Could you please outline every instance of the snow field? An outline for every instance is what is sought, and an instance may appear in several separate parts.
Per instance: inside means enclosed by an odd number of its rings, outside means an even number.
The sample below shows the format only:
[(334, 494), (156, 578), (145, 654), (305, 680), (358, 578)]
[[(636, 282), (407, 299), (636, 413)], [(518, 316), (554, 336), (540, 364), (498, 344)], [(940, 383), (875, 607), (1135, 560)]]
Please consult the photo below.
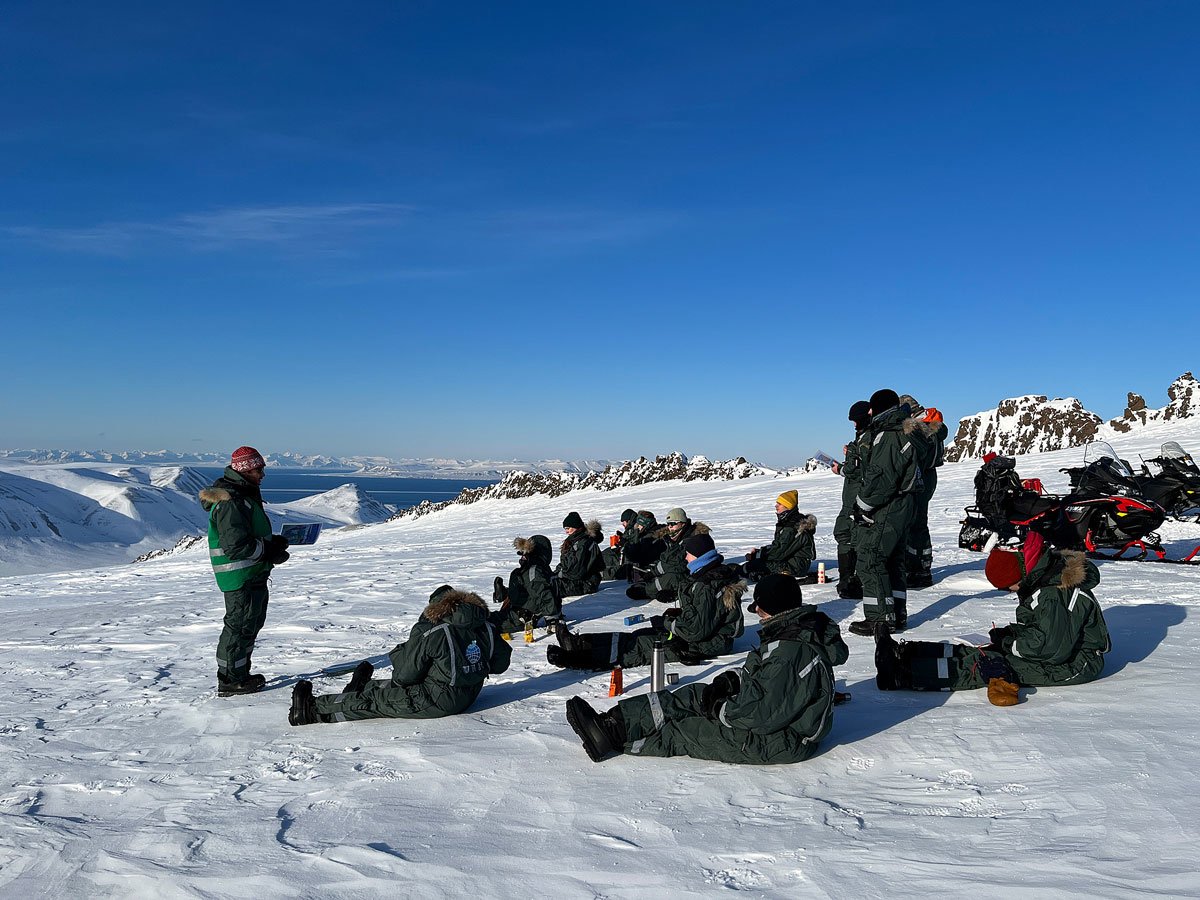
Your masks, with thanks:
[[(404, 636), (433, 588), (445, 581), (490, 598), (492, 579), (514, 566), (511, 538), (541, 532), (557, 546), (566, 511), (599, 518), (611, 534), (621, 509), (683, 507), (713, 528), (719, 549), (731, 559), (771, 538), (774, 496), (796, 487), (804, 510), (818, 516), (818, 555), (836, 575), (832, 526), (840, 501), (841, 479), (821, 475), (733, 482), (659, 484), (611, 492), (483, 502), (414, 520), (327, 533), (275, 573), (269, 617), (254, 658), (271, 689), (248, 698), (217, 699), (213, 657), (223, 609), (202, 548), (140, 565), (0, 578), (5, 627), (0, 643), (0, 748), (0, 896), (247, 897), (700, 897), (731, 889), (762, 897), (897, 897), (966, 889), (975, 897), (1200, 896), (1196, 851), (1200, 801), (1193, 767), (1200, 721), (1194, 662), (1200, 649), (1200, 568), (1104, 562), (1098, 591), (1115, 644), (1102, 680), (1079, 688), (1025, 690), (1019, 707), (994, 709), (981, 691), (952, 694), (882, 693), (875, 690), (871, 640), (846, 634), (852, 656), (836, 676), (854, 700), (836, 711), (833, 731), (816, 758), (795, 766), (737, 767), (682, 758), (589, 761), (563, 717), (563, 701), (576, 693), (606, 709), (608, 675), (558, 671), (545, 662), (546, 636), (529, 646), (516, 634), (512, 669), (493, 679), (467, 715), (435, 721), (388, 720), (291, 729), (285, 716), (295, 680), (314, 677), (317, 692), (338, 691), (349, 677), (319, 677), (322, 667), (385, 655)], [(956, 548), (958, 525), (978, 463), (945, 466), (931, 513), (937, 585), (910, 596), (910, 637), (937, 641), (1009, 621), (1015, 602), (984, 582), (981, 556)], [(627, 601), (621, 584), (605, 582), (600, 593), (567, 603), (565, 613), (583, 630), (623, 630), (622, 616), (661, 607)], [(1175, 424), (1113, 441), (1119, 450), (1152, 451), (1165, 439), (1200, 448), (1200, 425)], [(1082, 450), (1024, 457), (1017, 469), (1059, 489)], [(685, 684), (740, 662), (758, 630), (751, 627), (732, 655), (702, 667), (671, 667)], [(860, 612), (827, 584), (804, 592), (844, 626)], [(1180, 524), (1162, 529), (1174, 556), (1200, 541), (1200, 525)], [(627, 693), (647, 691), (648, 670), (626, 672)]]

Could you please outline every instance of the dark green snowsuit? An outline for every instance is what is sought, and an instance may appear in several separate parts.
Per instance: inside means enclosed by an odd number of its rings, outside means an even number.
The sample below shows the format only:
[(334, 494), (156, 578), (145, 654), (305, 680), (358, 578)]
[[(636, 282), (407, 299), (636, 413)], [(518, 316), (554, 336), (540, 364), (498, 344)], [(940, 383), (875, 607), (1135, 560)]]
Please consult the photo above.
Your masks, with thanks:
[(860, 527), (856, 534), (858, 573), (863, 583), (865, 620), (882, 621), (899, 629), (905, 627), (907, 616), (907, 597), (904, 571), (905, 541), (915, 502), (915, 496), (923, 487), (917, 447), (912, 436), (913, 425), (904, 408), (898, 406), (874, 415), (868, 428), (870, 448), (863, 467), (863, 476), (855, 506), (874, 522)]
[(488, 675), (504, 672), (510, 664), (511, 647), (488, 621), (487, 605), (477, 594), (449, 590), (435, 595), (412, 629), (407, 640), (391, 651), (392, 675), (391, 680), (370, 680), (360, 692), (323, 695), (314, 698), (317, 712), (335, 722), (377, 718), (437, 718), (465, 712), (477, 698)]
[(599, 589), (604, 564), (599, 547), (604, 538), (600, 523), (594, 519), (587, 522), (585, 529), (577, 531), (565, 538), (560, 547), (559, 563), (554, 572), (559, 597), (577, 596), (594, 593)]
[(902, 664), (897, 686), (921, 690), (959, 690), (986, 687), (986, 680), (980, 672), (980, 656), (1001, 655), (1021, 686), (1055, 686), (1086, 683), (1096, 679), (1104, 669), (1104, 654), (1111, 650), (1111, 641), (1101, 609), (1092, 592), (1099, 581), (1099, 570), (1081, 552), (1048, 550), (1021, 583), (1015, 623), (1011, 624), (999, 647), (979, 648), (945, 642), (901, 642), (898, 651)]
[[(630, 566), (626, 558), (627, 550), (637, 545), (648, 534), (634, 519), (623, 531), (618, 532), (618, 545), (603, 549), (601, 553), (604, 565), (602, 578), (606, 580), (629, 578)], [(639, 518), (646, 518), (650, 525), (650, 530), (656, 530), (658, 526), (654, 521), (654, 513), (643, 509), (637, 513)]]
[(222, 477), (199, 493), (200, 504), (210, 515), (210, 546), (210, 555), (219, 586), (224, 592), (225, 614), (216, 654), (219, 681), (239, 684), (249, 678), (256, 639), (265, 622), (269, 598), (268, 579), (273, 567), (263, 558), (271, 528), (264, 509), (260, 489), (231, 467), (226, 467)]
[(852, 517), (852, 510), (861, 487), (864, 461), (869, 452), (871, 438), (868, 429), (857, 431), (854, 439), (845, 446), (845, 458), (838, 471), (843, 478), (841, 509), (836, 519), (833, 532), (838, 548), (838, 572), (839, 584), (857, 578), (857, 553), (855, 547), (857, 526)]
[(683, 540), (695, 534), (710, 534), (710, 529), (702, 522), (690, 522), (673, 535), (666, 525), (652, 534), (651, 539), (654, 543), (650, 545), (656, 552), (652, 562), (648, 562), (645, 586), (647, 597), (658, 600), (665, 590), (666, 602), (674, 602), (681, 586), (688, 576), (685, 550), (681, 547)]
[(664, 630), (645, 628), (626, 633), (621, 632), (582, 634), (573, 637), (585, 647), (578, 660), (578, 667), (599, 670), (620, 666), (626, 668), (650, 664), (655, 639), (664, 639), (667, 661), (695, 664), (730, 652), (735, 639), (744, 633), (744, 618), (740, 600), (747, 586), (732, 568), (724, 565), (721, 557), (716, 555), (715, 560), (695, 574), (687, 574), (677, 596), (680, 613), (673, 619), (668, 619)]
[(913, 516), (906, 539), (906, 575), (922, 577), (927, 582), (931, 572), (933, 555), (931, 537), (928, 525), (929, 507), (937, 486), (937, 469), (944, 463), (944, 443), (948, 435), (947, 426), (941, 421), (926, 421), (914, 419), (913, 436), (922, 438), (924, 451), (921, 458), (923, 487), (915, 496)]
[(540, 618), (555, 620), (561, 616), (561, 598), (554, 589), (553, 576), (549, 565), (552, 557), (552, 549), (549, 539), (542, 535), (535, 535), (530, 538), (515, 538), (513, 545), (521, 555), (519, 566), (511, 572), (507, 589), (500, 587), (493, 599), (500, 604), (500, 608), (490, 614), (489, 620), (503, 632), (523, 630), (527, 622), (537, 623)]
[(646, 756), (688, 756), (731, 763), (758, 764), (793, 763), (811, 757), (832, 726), (834, 694), (833, 667), (846, 661), (849, 653), (836, 624), (813, 606), (803, 606), (769, 618), (760, 629), (760, 646), (749, 653), (741, 672), (738, 693), (721, 703), (714, 719), (705, 716), (702, 701), (705, 684), (691, 684), (674, 692), (667, 690), (619, 701), (626, 730), (625, 753)]
[(817, 521), (814, 516), (802, 514), (797, 510), (791, 509), (777, 515), (774, 537), (771, 544), (759, 548), (753, 559), (746, 566), (748, 572), (759, 574), (789, 574), (798, 579), (803, 579), (816, 556), (814, 536)]

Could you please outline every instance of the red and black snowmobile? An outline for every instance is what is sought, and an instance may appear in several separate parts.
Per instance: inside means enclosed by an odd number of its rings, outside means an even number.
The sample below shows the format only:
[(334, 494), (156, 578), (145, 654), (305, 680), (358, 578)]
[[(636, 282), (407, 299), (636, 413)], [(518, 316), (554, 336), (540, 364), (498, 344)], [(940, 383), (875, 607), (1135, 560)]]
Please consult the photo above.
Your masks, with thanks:
[[(1157, 561), (1190, 562), (1200, 553), (1200, 546), (1183, 560), (1167, 560), (1157, 532), (1167, 514), (1159, 504), (1142, 494), (1130, 467), (1101, 441), (1086, 447), (1084, 466), (1061, 470), (1071, 477), (1071, 493), (1062, 496), (1042, 493), (1040, 483), (1022, 482), (1016, 474), (1014, 461), (1005, 457), (990, 457), (976, 477), (976, 506), (968, 509), (960, 535), (960, 546), (981, 551), (997, 544), (1020, 545), (1029, 529), (1041, 534), (1054, 547), (1084, 551), (1099, 559), (1153, 559)], [(1132, 550), (1135, 556), (1123, 555)]]

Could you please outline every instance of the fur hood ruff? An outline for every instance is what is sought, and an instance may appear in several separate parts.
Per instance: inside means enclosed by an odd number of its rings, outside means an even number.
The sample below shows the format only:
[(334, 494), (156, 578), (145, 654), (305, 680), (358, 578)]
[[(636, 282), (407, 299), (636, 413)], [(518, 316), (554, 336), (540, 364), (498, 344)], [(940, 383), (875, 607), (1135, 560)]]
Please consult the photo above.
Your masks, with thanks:
[(436, 600), (428, 604), (421, 615), (431, 622), (439, 623), (449, 618), (457, 608), (463, 605), (470, 605), (478, 607), (486, 613), (488, 609), (487, 605), (478, 594), (461, 591), (454, 590), (445, 592), (438, 596)]

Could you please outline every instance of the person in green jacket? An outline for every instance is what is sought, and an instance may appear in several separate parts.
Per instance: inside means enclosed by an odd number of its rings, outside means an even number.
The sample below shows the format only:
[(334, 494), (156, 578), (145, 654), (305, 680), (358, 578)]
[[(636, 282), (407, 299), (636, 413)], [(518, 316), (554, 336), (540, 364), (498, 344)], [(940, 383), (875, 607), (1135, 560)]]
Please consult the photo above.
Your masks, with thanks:
[(311, 681), (300, 680), (294, 688), (289, 723), (294, 726), (378, 718), (438, 718), (465, 712), (479, 695), (487, 676), (504, 672), (509, 666), (512, 649), (488, 620), (487, 604), (476, 594), (459, 591), (445, 584), (431, 593), (429, 601), (405, 642), (391, 650), (392, 678), (372, 680), (373, 668), (368, 661), (361, 662), (343, 693), (314, 696)]
[(843, 477), (841, 509), (835, 521), (834, 534), (838, 549), (838, 580), (836, 586), (837, 594), (843, 599), (863, 600), (863, 586), (857, 572), (857, 553), (855, 547), (856, 525), (852, 514), (862, 480), (862, 467), (870, 448), (867, 428), (870, 421), (870, 403), (863, 399), (851, 405), (847, 418), (855, 425), (855, 437), (843, 448), (845, 461), (832, 465), (832, 472)]
[(559, 564), (554, 571), (559, 597), (577, 596), (594, 593), (599, 590), (604, 565), (599, 546), (603, 539), (602, 525), (594, 519), (585, 524), (577, 511), (567, 515), (563, 522), (563, 528), (566, 536), (560, 548)]
[(602, 574), (602, 580), (627, 579), (629, 574), (629, 566), (625, 563), (624, 556), (625, 548), (635, 543), (640, 535), (636, 534), (634, 527), (638, 516), (638, 512), (630, 508), (621, 513), (622, 530), (617, 532), (611, 545), (601, 551), (604, 568)]
[(831, 728), (835, 698), (833, 668), (846, 662), (849, 654), (836, 623), (815, 607), (803, 604), (801, 590), (794, 577), (774, 573), (763, 578), (755, 587), (754, 602), (749, 608), (762, 622), (759, 647), (749, 652), (743, 668), (723, 671), (709, 684), (698, 683), (622, 700), (607, 712), (598, 713), (579, 696), (567, 701), (566, 718), (592, 760), (598, 762), (615, 754), (668, 757), (681, 755), (740, 764), (773, 764), (799, 762), (812, 756)]
[(644, 578), (642, 583), (633, 585), (625, 592), (630, 599), (639, 600), (653, 599), (663, 603), (674, 603), (680, 586), (687, 578), (687, 564), (682, 542), (695, 535), (712, 535), (709, 528), (704, 522), (692, 522), (683, 508), (671, 508), (666, 517), (666, 524), (647, 539), (643, 538), (635, 552), (627, 554), (634, 566), (640, 569)]
[(877, 685), (883, 690), (966, 690), (987, 687), (990, 702), (1004, 707), (1017, 704), (1019, 686), (1063, 686), (1090, 682), (1100, 676), (1111, 641), (1102, 610), (1092, 593), (1099, 582), (1099, 570), (1083, 553), (1045, 548), (1040, 536), (1031, 531), (1021, 551), (996, 548), (989, 555), (984, 574), (995, 587), (1018, 594), (1015, 623), (989, 631), (990, 644), (981, 647), (945, 642), (895, 642), (882, 627), (876, 634)]
[(628, 633), (572, 634), (562, 621), (556, 628), (557, 645), (547, 649), (547, 661), (564, 668), (599, 670), (620, 666), (625, 668), (649, 664), (655, 641), (665, 640), (666, 660), (694, 664), (730, 652), (735, 639), (745, 632), (740, 599), (746, 587), (733, 568), (725, 565), (709, 534), (697, 534), (686, 540), (683, 547), (689, 576), (678, 592), (679, 606), (651, 618), (651, 626)]
[(289, 559), (287, 539), (272, 533), (271, 524), (264, 509), (260, 486), (265, 476), (265, 462), (259, 451), (244, 445), (233, 452), (230, 464), (213, 484), (199, 493), (200, 504), (209, 515), (208, 535), (209, 557), (217, 584), (224, 595), (225, 616), (217, 647), (217, 692), (221, 697), (258, 692), (266, 685), (264, 675), (251, 673), (251, 659), (257, 637), (265, 622), (269, 597), (268, 579), (273, 568)]
[(557, 593), (551, 568), (552, 548), (549, 539), (542, 535), (534, 535), (528, 539), (519, 537), (512, 542), (519, 555), (519, 565), (511, 572), (507, 588), (501, 577), (497, 576), (494, 581), (493, 602), (499, 604), (499, 609), (491, 613), (490, 621), (505, 633), (524, 629), (530, 622), (535, 626), (543, 619), (553, 623), (561, 617), (561, 596)]
[(857, 526), (856, 541), (858, 568), (864, 590), (864, 619), (852, 623), (848, 630), (857, 635), (873, 635), (877, 623), (883, 622), (893, 631), (903, 631), (907, 625), (907, 598), (904, 567), (905, 541), (912, 515), (916, 496), (922, 489), (922, 473), (917, 457), (918, 447), (912, 435), (913, 426), (896, 393), (888, 388), (873, 393), (870, 401), (872, 418), (868, 428), (870, 449), (863, 468), (863, 477), (852, 513)]
[(748, 551), (742, 571), (748, 579), (754, 580), (769, 574), (789, 574), (803, 582), (816, 555), (813, 536), (817, 523), (815, 516), (802, 514), (798, 510), (798, 491), (793, 490), (780, 493), (775, 502), (776, 522), (773, 543)]
[(913, 515), (906, 539), (906, 589), (922, 589), (932, 585), (932, 544), (928, 524), (929, 507), (937, 486), (937, 469), (944, 463), (944, 444), (948, 434), (941, 412), (935, 408), (925, 408), (909, 394), (900, 397), (900, 406), (907, 406), (913, 421), (913, 435), (921, 439), (923, 452), (921, 457), (923, 489), (916, 494)]

